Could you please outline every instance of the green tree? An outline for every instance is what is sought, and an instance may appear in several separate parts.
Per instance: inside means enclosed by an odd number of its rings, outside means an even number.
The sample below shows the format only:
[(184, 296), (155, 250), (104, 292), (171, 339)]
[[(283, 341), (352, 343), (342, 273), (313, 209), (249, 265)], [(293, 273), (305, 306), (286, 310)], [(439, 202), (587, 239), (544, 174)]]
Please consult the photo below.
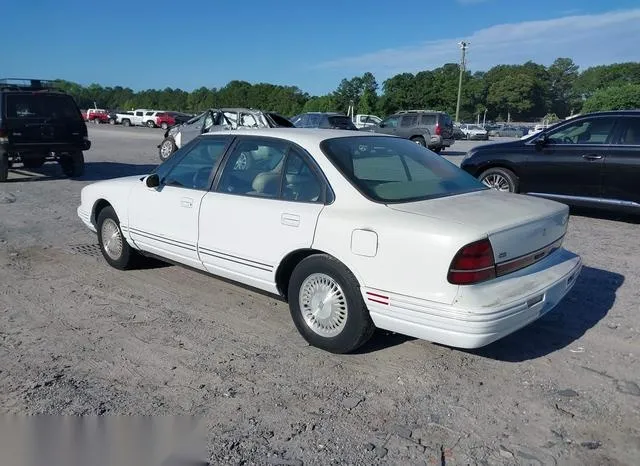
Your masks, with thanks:
[(582, 110), (586, 112), (613, 110), (640, 109), (640, 84), (626, 84), (624, 85), (611, 87), (597, 91), (589, 98), (585, 101)]
[(306, 101), (303, 107), (303, 112), (330, 112), (335, 111), (335, 104), (331, 95), (324, 95), (326, 96), (313, 97)]
[(575, 84), (579, 74), (579, 67), (569, 58), (557, 58), (554, 62), (548, 69), (550, 89), (549, 90), (551, 99), (549, 111), (563, 118), (567, 116), (574, 110), (578, 109), (581, 105), (581, 101), (575, 92)]
[(629, 62), (627, 63), (621, 63), (591, 67), (583, 71), (576, 81), (574, 92), (584, 98), (588, 98), (600, 89), (627, 84), (640, 84), (640, 62)]

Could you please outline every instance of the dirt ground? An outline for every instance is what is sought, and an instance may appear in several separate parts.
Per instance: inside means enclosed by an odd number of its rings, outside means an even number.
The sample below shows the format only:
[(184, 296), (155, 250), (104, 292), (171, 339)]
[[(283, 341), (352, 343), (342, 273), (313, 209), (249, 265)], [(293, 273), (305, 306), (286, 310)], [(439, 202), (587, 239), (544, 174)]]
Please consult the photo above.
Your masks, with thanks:
[[(571, 218), (566, 247), (582, 255), (586, 266), (572, 292), (558, 308), (530, 326), (481, 350), (463, 351), (380, 331), (358, 354), (339, 356), (309, 347), (295, 330), (285, 303), (182, 267), (151, 263), (146, 269), (122, 272), (110, 268), (99, 254), (95, 235), (84, 228), (76, 213), (81, 187), (96, 180), (147, 172), (158, 163), (157, 148), (162, 130), (91, 125), (92, 149), (86, 153), (86, 175), (80, 180), (64, 179), (56, 165), (47, 165), (35, 173), (17, 169), (0, 188), (0, 403), (4, 414), (93, 414), (194, 415), (206, 421), (210, 464), (282, 464), (289, 465), (366, 464), (523, 464), (640, 465), (640, 228), (637, 221), (576, 211)], [(455, 161), (473, 143), (459, 142), (446, 153)]]

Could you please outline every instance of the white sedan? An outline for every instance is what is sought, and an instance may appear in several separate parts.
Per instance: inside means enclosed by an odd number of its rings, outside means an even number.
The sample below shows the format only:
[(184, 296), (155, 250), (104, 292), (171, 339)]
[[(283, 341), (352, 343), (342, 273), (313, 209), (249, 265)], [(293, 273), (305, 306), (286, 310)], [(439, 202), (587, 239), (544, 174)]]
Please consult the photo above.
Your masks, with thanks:
[(201, 135), (180, 149), (150, 174), (97, 182), (83, 188), (77, 215), (97, 236), (106, 262), (119, 269), (131, 268), (144, 255), (194, 267), (281, 296), (288, 301), (295, 327), (310, 344), (332, 352), (351, 352), (367, 341), (376, 327), (455, 347), (472, 348), (484, 346), (534, 321), (558, 304), (576, 281), (582, 266), (580, 257), (561, 247), (569, 218), (568, 207), (553, 201), (492, 190), (438, 155), (407, 140), (391, 136), (351, 131), (307, 129), (241, 130)]

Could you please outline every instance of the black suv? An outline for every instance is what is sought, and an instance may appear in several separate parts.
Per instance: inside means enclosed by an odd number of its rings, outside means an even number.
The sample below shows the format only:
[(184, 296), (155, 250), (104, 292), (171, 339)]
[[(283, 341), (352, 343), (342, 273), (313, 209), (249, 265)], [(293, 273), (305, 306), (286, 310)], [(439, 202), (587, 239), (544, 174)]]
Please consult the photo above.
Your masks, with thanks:
[(85, 123), (75, 101), (72, 96), (54, 87), (50, 81), (15, 79), (0, 79), (0, 182), (7, 181), (9, 168), (16, 163), (21, 163), (27, 169), (39, 168), (47, 161), (55, 161), (59, 163), (65, 175), (72, 177), (82, 176), (84, 169), (84, 160), (83, 151), (91, 147)]
[(299, 128), (314, 128), (333, 129), (358, 130), (349, 116), (343, 114), (330, 112), (310, 112), (294, 116), (291, 120), (294, 125)]

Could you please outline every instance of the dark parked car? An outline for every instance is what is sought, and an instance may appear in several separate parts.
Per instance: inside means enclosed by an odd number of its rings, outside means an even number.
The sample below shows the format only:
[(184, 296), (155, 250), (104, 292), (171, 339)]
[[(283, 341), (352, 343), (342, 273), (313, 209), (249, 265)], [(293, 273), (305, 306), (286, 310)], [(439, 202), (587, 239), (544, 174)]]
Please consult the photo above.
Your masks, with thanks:
[(45, 162), (50, 161), (59, 163), (65, 175), (71, 177), (82, 176), (84, 169), (84, 157), (83, 152), (91, 147), (85, 122), (77, 105), (72, 96), (56, 88), (50, 82), (36, 79), (1, 79), (0, 84), (0, 182), (7, 181), (9, 168), (18, 162), (28, 169), (40, 168)]
[(349, 116), (343, 114), (330, 112), (310, 112), (294, 116), (291, 120), (294, 125), (299, 128), (314, 128), (333, 129), (358, 130)]
[(484, 184), (498, 190), (523, 193), (550, 198), (572, 205), (597, 207), (634, 212), (640, 214), (640, 110), (626, 110), (585, 114), (559, 123), (525, 139), (510, 142), (484, 145), (470, 150), (460, 167), (480, 179)]
[(454, 144), (454, 127), (452, 119), (447, 113), (438, 111), (426, 110), (408, 110), (399, 112), (388, 117), (377, 125), (362, 129), (365, 131), (370, 131), (399, 136), (411, 140), (416, 143), (432, 150), (438, 152)]

